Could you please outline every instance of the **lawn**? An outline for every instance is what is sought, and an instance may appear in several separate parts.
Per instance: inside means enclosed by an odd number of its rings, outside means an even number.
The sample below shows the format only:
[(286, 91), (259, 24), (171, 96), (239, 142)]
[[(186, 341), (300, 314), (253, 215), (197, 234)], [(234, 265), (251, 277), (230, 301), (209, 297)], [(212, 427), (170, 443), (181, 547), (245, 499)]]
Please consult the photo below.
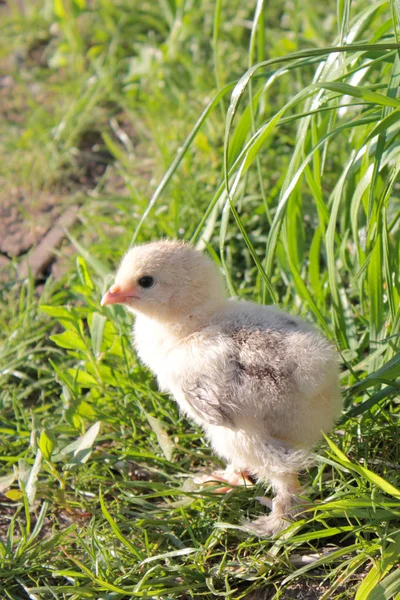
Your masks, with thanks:
[[(400, 386), (400, 97), (400, 9), (398, 1), (330, 0), (326, 2), (210, 0), (4, 0), (0, 2), (0, 418), (0, 598), (16, 600), (153, 598), (170, 599), (204, 598), (400, 600), (399, 390)], [(131, 319), (120, 307), (100, 307), (100, 299), (128, 245), (163, 237), (183, 238), (210, 253), (225, 274), (230, 294), (262, 303), (273, 303), (317, 325), (340, 351), (344, 413), (334, 432), (316, 449), (315, 464), (300, 477), (313, 505), (302, 518), (273, 540), (252, 538), (241, 529), (241, 520), (257, 517), (266, 510), (255, 498), (265, 493), (261, 485), (234, 488), (227, 493), (194, 485), (193, 472), (219, 465), (198, 428), (181, 417), (173, 400), (158, 391), (155, 381), (136, 359), (130, 343)], [(75, 215), (48, 262), (37, 271), (26, 269), (26, 259), (58, 218), (71, 212)]]

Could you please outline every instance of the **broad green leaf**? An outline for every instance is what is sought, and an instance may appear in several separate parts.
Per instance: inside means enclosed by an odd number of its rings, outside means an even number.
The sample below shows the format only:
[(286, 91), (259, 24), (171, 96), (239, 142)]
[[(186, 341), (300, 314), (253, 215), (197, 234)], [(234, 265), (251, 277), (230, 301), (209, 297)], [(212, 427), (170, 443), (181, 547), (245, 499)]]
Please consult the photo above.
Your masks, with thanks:
[(79, 256), (76, 260), (76, 265), (79, 277), (83, 285), (93, 291), (95, 288), (89, 273), (86, 262), (83, 257)]
[(98, 373), (101, 378), (101, 382), (96, 379), (97, 383), (108, 383), (112, 385), (116, 385), (121, 378), (121, 374), (119, 374), (115, 371), (109, 366), (101, 363), (98, 365), (96, 371), (91, 364), (87, 363), (87, 370), (94, 378), (98, 377)]
[(86, 387), (98, 386), (100, 382), (92, 375), (86, 371), (79, 369), (67, 369), (67, 374), (70, 375), (74, 382), (81, 386)]
[(9, 499), (13, 501), (17, 502), (23, 498), (24, 494), (23, 492), (19, 490), (14, 489), (12, 490), (6, 491), (4, 495)]
[(61, 319), (65, 319), (70, 320), (72, 317), (71, 313), (67, 308), (59, 306), (44, 305), (40, 305), (40, 310), (50, 316)]
[(40, 436), (38, 444), (43, 456), (46, 460), (50, 460), (53, 451), (55, 446), (55, 442), (54, 435), (48, 431), (43, 430)]
[(76, 309), (68, 309), (64, 307), (58, 306), (54, 306), (41, 305), (40, 308), (43, 312), (52, 317), (57, 318), (66, 330), (79, 331), (79, 317), (77, 313)]
[(95, 418), (96, 414), (95, 410), (93, 408), (89, 403), (82, 400), (83, 401), (80, 401), (76, 407), (76, 414), (84, 418), (89, 420), (93, 420)]
[(104, 328), (107, 320), (106, 317), (96, 312), (92, 314), (90, 328), (92, 347), (93, 354), (97, 359), (100, 353), (101, 346), (103, 339)]
[(76, 331), (69, 330), (59, 334), (55, 334), (49, 337), (51, 340), (60, 347), (73, 350), (78, 350), (87, 351), (87, 347), (82, 338)]

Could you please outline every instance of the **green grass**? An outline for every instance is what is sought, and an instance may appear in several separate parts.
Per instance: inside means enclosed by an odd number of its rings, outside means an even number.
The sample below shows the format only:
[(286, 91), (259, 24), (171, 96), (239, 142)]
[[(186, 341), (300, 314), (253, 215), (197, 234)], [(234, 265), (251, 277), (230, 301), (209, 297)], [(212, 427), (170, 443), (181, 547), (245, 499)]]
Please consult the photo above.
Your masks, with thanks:
[[(0, 597), (14, 600), (27, 599), (244, 597), (258, 590), (268, 590), (269, 598), (292, 598), (299, 586), (311, 586), (318, 598), (399, 599), (400, 507), (399, 476), (400, 297), (399, 266), (400, 75), (399, 2), (337, 1), (319, 5), (311, 1), (270, 3), (164, 1), (132, 3), (127, 0), (28, 0), (2, 7), (0, 63), (13, 84), (3, 109), (4, 130), (0, 143), (2, 198), (18, 189), (29, 190), (32, 206), (43, 193), (81, 204), (79, 223), (69, 235), (76, 252), (61, 282), (49, 278), (39, 291), (31, 280), (18, 280), (16, 259), (10, 264), (0, 307)], [(144, 241), (164, 236), (181, 237), (207, 249), (225, 272), (231, 293), (260, 302), (274, 303), (317, 324), (335, 343), (342, 356), (343, 418), (328, 440), (317, 449), (317, 462), (302, 478), (314, 507), (276, 540), (257, 540), (240, 530), (241, 520), (264, 512), (255, 499), (263, 489), (236, 489), (226, 494), (196, 489), (189, 476), (198, 469), (218, 464), (198, 429), (181, 418), (173, 401), (160, 393), (148, 372), (138, 363), (130, 345), (130, 319), (120, 308), (102, 309), (99, 302), (122, 253), (132, 241)], [(82, 185), (82, 175), (100, 154), (107, 167), (102, 176)]]

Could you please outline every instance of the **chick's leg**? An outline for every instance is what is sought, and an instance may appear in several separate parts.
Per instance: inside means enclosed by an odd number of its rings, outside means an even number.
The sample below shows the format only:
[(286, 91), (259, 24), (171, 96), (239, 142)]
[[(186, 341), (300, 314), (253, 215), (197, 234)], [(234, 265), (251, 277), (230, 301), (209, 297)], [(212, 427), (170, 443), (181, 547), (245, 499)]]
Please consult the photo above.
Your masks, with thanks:
[(289, 526), (290, 522), (302, 509), (298, 506), (302, 504), (302, 500), (297, 495), (301, 490), (298, 480), (297, 474), (283, 474), (271, 476), (270, 481), (276, 494), (272, 501), (266, 498), (259, 498), (260, 502), (271, 507), (271, 511), (270, 515), (261, 517), (255, 521), (246, 523), (246, 526), (250, 532), (261, 537), (275, 535)]

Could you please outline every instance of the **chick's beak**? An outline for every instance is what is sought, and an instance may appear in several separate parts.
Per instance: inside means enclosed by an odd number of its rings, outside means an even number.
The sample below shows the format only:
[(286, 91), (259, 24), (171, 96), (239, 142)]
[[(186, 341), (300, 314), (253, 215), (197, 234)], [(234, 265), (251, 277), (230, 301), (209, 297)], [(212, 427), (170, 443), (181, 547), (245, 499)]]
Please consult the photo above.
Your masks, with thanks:
[(138, 289), (134, 287), (124, 288), (114, 283), (110, 288), (104, 295), (101, 300), (101, 306), (109, 305), (114, 304), (120, 304), (124, 303), (132, 298), (139, 299)]

